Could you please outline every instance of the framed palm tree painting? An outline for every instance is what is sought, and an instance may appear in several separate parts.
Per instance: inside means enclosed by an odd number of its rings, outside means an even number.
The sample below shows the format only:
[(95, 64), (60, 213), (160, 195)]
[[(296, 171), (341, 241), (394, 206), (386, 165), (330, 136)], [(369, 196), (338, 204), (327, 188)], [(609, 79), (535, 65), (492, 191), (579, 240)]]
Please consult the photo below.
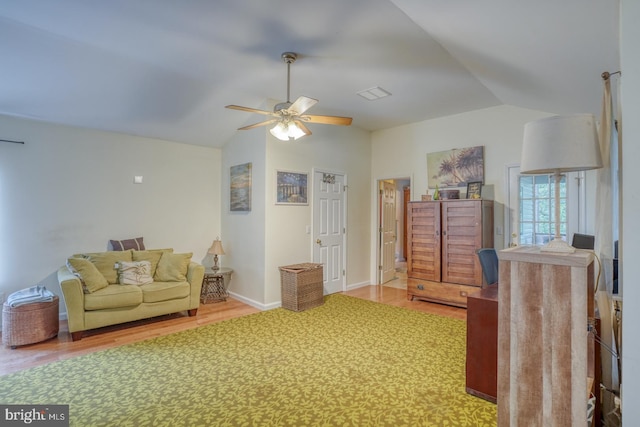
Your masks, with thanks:
[(476, 146), (462, 149), (455, 149), (427, 154), (427, 163), (428, 185), (429, 189), (440, 188), (466, 188), (468, 183), (473, 182), (484, 182), (484, 146)]

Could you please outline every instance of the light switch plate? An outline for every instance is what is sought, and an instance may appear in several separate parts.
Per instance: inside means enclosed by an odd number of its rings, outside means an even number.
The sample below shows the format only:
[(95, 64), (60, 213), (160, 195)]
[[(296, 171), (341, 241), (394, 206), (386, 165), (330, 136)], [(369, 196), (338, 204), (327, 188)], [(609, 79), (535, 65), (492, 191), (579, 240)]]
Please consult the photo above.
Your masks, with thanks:
[(134, 183), (137, 184), (142, 184), (143, 180), (143, 176), (134, 176)]

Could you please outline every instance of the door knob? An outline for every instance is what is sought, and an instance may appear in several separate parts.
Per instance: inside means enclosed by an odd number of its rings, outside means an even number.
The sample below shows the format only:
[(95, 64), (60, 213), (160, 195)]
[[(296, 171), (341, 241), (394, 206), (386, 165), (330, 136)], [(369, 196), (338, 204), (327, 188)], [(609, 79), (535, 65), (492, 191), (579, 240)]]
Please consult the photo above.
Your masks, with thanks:
[(317, 239), (316, 242), (318, 245), (322, 245), (322, 241), (319, 239)]

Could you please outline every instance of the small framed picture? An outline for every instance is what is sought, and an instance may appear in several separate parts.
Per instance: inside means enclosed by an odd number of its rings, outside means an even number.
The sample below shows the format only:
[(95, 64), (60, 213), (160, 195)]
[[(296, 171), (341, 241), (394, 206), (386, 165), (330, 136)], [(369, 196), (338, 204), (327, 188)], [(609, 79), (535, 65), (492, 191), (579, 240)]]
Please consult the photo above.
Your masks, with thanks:
[(466, 198), (469, 199), (481, 199), (482, 181), (474, 181), (472, 182), (468, 182), (467, 185), (467, 193)]
[(276, 204), (285, 205), (308, 205), (307, 192), (307, 174), (287, 171), (277, 171), (277, 187)]

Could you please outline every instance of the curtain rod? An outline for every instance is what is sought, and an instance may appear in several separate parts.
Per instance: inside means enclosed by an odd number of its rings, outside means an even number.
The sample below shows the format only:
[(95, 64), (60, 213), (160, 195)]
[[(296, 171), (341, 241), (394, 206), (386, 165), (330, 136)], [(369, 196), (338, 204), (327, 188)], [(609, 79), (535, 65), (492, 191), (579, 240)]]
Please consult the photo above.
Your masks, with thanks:
[(607, 80), (611, 77), (610, 76), (617, 74), (621, 75), (621, 71), (617, 71), (612, 73), (606, 71), (602, 73), (601, 76), (603, 80)]
[(19, 141), (4, 139), (0, 139), (1, 142), (7, 142), (21, 144), (25, 144), (25, 142), (23, 141)]

